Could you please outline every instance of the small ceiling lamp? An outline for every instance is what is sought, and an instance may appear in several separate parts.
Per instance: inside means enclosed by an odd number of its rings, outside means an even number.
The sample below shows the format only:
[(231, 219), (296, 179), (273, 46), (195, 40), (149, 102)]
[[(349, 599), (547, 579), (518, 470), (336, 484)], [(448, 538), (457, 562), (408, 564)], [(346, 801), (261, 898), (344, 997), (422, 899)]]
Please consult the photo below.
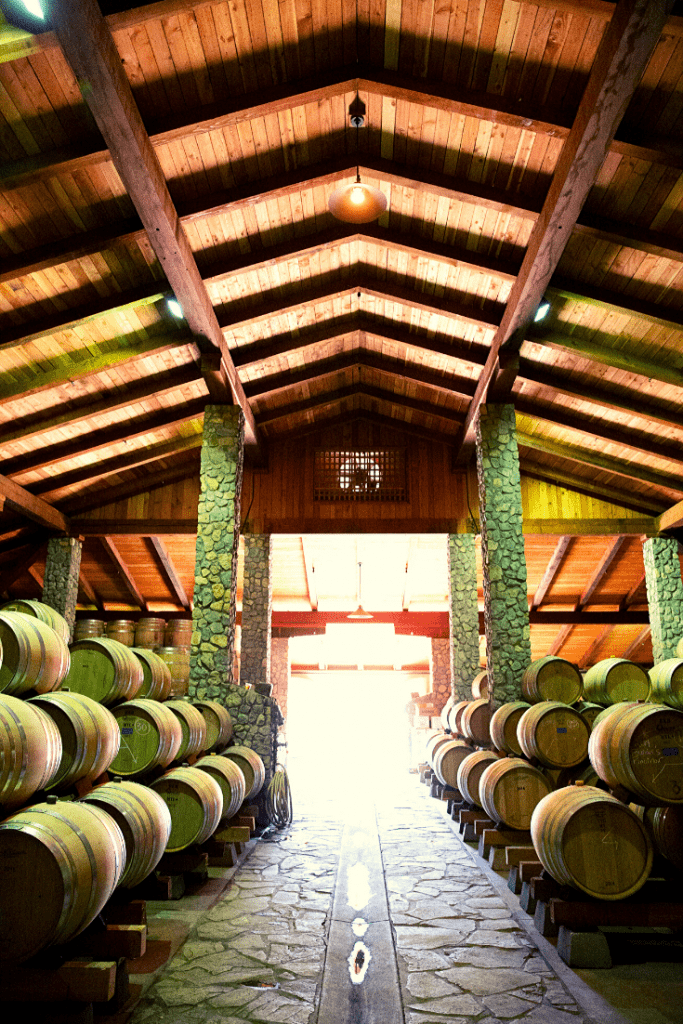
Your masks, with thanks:
[[(328, 201), (328, 208), (335, 218), (348, 223), (362, 224), (376, 220), (387, 208), (387, 198), (380, 190), (361, 182), (358, 162), (356, 182), (341, 187), (332, 192)], [(356, 128), (356, 149), (358, 155), (358, 131), (364, 124), (365, 105), (357, 95), (349, 108), (350, 123)]]
[(346, 616), (347, 619), (355, 621), (370, 620), (374, 617), (372, 614), (365, 611), (362, 606), (361, 597), (361, 563), (359, 560), (358, 565), (358, 599), (359, 603), (356, 611), (351, 613)]
[(534, 322), (540, 322), (547, 316), (551, 308), (551, 304), (545, 296), (538, 307), (534, 317)]

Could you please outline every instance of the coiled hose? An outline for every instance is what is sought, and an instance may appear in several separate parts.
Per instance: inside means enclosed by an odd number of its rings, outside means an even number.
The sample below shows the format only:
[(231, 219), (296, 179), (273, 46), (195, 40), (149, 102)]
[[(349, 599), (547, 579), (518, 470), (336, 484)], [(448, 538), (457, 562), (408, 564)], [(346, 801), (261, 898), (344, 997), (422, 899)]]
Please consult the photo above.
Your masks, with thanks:
[(291, 791), (288, 777), (285, 767), (278, 764), (266, 793), (266, 812), (272, 826), (277, 829), (284, 828), (292, 824), (293, 817), (293, 809)]

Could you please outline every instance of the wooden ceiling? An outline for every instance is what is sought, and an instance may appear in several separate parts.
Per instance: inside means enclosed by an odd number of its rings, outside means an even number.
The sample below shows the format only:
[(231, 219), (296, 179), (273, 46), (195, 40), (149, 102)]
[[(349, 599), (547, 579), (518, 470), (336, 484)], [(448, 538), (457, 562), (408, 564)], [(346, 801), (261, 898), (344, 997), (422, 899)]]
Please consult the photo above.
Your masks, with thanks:
[[(165, 1), (128, 9), (92, 0), (58, 0), (41, 25), (11, 0), (1, 0), (0, 48), (0, 487), (0, 592), (38, 587), (45, 530), (64, 529), (67, 517), (172, 479), (196, 478), (205, 402), (239, 402), (245, 414), (249, 461), (259, 463), (277, 440), (324, 428), (352, 411), (448, 442), (455, 467), (471, 461), (474, 419), (482, 400), (515, 402), (523, 472), (652, 516), (683, 500), (683, 18), (676, 7), (661, 0), (536, 0), (301, 0)], [(190, 537), (115, 538), (86, 542), (81, 600), (92, 605), (188, 606), (192, 587)], [(372, 225), (343, 225), (326, 210), (331, 190), (354, 179), (357, 164), (362, 178), (388, 196), (388, 212)], [(580, 603), (609, 542), (604, 536), (591, 556), (579, 553), (589, 537), (569, 542), (547, 593)], [(623, 611), (643, 570), (638, 540), (628, 537), (604, 569), (600, 583)], [(557, 553), (558, 537), (528, 541), (530, 603)], [(567, 625), (535, 627), (535, 649), (572, 645)], [(347, 109), (357, 94), (366, 106), (366, 125), (352, 130)], [(594, 645), (606, 625), (592, 624), (582, 647)], [(165, 301), (175, 294), (185, 315), (176, 320)], [(533, 323), (543, 295), (551, 302), (547, 318)], [(620, 654), (638, 637), (620, 639)]]

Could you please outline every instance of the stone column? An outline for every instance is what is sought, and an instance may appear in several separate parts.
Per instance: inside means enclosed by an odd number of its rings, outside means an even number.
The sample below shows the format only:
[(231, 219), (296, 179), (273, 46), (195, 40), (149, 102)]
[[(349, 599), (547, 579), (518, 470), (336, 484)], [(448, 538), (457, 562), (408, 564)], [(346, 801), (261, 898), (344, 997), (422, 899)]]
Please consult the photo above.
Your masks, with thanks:
[(647, 538), (643, 544), (643, 551), (652, 640), (653, 658), (655, 663), (675, 657), (677, 643), (683, 636), (683, 585), (678, 550), (678, 543), (674, 538), (662, 537)]
[(270, 680), (273, 685), (272, 697), (277, 703), (284, 718), (286, 719), (287, 713), (288, 683), (289, 685), (290, 665), (289, 638), (272, 638), (271, 643), (271, 661)]
[(270, 536), (265, 534), (245, 534), (244, 539), (245, 549), (243, 583), (240, 674), (240, 685), (270, 682), (272, 589), (271, 571), (272, 563)]
[(205, 411), (200, 476), (201, 488), (199, 502), (189, 694), (200, 699), (220, 699), (226, 695), (233, 680), (232, 674), (236, 602), (237, 560), (239, 547), (240, 501), (243, 465), (244, 421), (240, 407), (207, 405)]
[(473, 534), (453, 534), (448, 536), (448, 560), (450, 595), (449, 616), (451, 659), (451, 683), (453, 696), (459, 700), (472, 700), (471, 682), (480, 670), (478, 594), (475, 538)]
[(82, 550), (82, 540), (71, 537), (49, 538), (47, 550), (42, 601), (60, 613), (68, 622), (70, 638), (73, 637)]
[(513, 404), (482, 406), (477, 423), (477, 458), (484, 586), (487, 667), (492, 704), (496, 708), (503, 703), (520, 699), (522, 676), (531, 659), (526, 570), (518, 447), (515, 430), (515, 412)]
[(439, 713), (451, 695), (451, 652), (452, 646), (449, 638), (431, 638), (431, 670), (432, 682), (431, 689), (434, 696), (434, 702)]

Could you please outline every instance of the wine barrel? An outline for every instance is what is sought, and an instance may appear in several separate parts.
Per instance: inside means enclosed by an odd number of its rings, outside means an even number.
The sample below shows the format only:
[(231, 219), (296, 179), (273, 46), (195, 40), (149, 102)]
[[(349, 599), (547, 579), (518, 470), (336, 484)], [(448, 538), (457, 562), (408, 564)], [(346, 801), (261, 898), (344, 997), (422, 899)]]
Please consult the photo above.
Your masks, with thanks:
[(34, 793), (47, 787), (58, 770), (62, 754), (62, 741), (54, 722), (42, 709), (12, 696), (0, 694), (0, 806), (7, 811), (23, 805)]
[(480, 778), (479, 791), (481, 805), (492, 820), (513, 829), (524, 830), (528, 829), (533, 811), (540, 800), (552, 790), (552, 784), (539, 770), (520, 758), (508, 757), (498, 760), (487, 767)]
[(514, 701), (502, 705), (491, 715), (490, 730), (491, 741), (497, 750), (519, 756), (523, 753), (517, 737), (517, 725), (522, 715), (532, 705), (522, 701)]
[(193, 767), (180, 767), (170, 771), (152, 783), (151, 788), (157, 792), (167, 804), (171, 817), (171, 830), (167, 846), (167, 852), (176, 852), (196, 843), (203, 843), (213, 834), (221, 819), (223, 811), (223, 797), (221, 788), (214, 778), (207, 772)]
[(588, 749), (590, 760), (596, 772), (612, 788), (621, 785), (638, 797), (638, 802), (650, 806), (683, 803), (683, 713), (663, 706), (647, 704), (625, 704), (596, 724), (591, 735)]
[(166, 705), (155, 701), (142, 699), (130, 701), (113, 709), (113, 714), (119, 726), (121, 738), (120, 750), (111, 765), (112, 772), (124, 776), (140, 775), (156, 767), (166, 767), (175, 759), (182, 740), (182, 732), (179, 720)]
[(569, 885), (599, 899), (608, 900), (622, 899), (636, 892), (647, 880), (652, 866), (653, 850), (643, 824), (627, 806), (609, 794), (589, 786), (570, 786), (558, 790), (541, 800), (532, 816), (531, 831), (534, 848), (545, 869), (561, 884)]
[(647, 672), (642, 666), (623, 658), (608, 658), (598, 662), (587, 671), (584, 677), (584, 696), (586, 700), (605, 706), (621, 702), (647, 700), (650, 688), (650, 682)]
[(674, 866), (679, 871), (683, 871), (683, 806), (646, 807), (630, 804), (631, 808), (642, 821), (657, 852)]
[(185, 696), (188, 692), (189, 687), (190, 657), (189, 648), (183, 647), (173, 647), (163, 646), (157, 648), (156, 653), (165, 663), (170, 671), (171, 683), (169, 695), (175, 698)]
[(535, 758), (542, 764), (550, 768), (560, 768), (576, 765), (584, 761), (587, 755), (590, 727), (586, 721), (575, 709), (559, 702), (544, 701), (531, 707), (520, 717), (517, 732), (518, 740), (524, 754), (529, 758)]
[(69, 650), (66, 643), (58, 633), (40, 619), (17, 611), (8, 610), (0, 613), (0, 648), (2, 652), (2, 661), (0, 665), (0, 691), (12, 695), (17, 695), (33, 690), (40, 693), (49, 692), (58, 688), (67, 675), (70, 663)]
[(449, 727), (453, 736), (462, 736), (462, 715), (465, 709), (471, 702), (468, 699), (461, 701), (456, 701), (451, 708), (448, 714)]
[(169, 647), (174, 647), (189, 648), (191, 644), (191, 639), (193, 628), (192, 619), (170, 619), (166, 622), (164, 633), (163, 645)]
[(626, 708), (638, 706), (638, 701), (623, 701), (618, 703), (602, 708), (598, 715), (597, 714), (593, 720), (592, 727), (594, 729), (596, 725), (612, 714), (622, 711)]
[(165, 851), (171, 831), (171, 817), (167, 805), (160, 795), (151, 788), (132, 781), (117, 780), (97, 787), (84, 797), (84, 801), (100, 808), (112, 817), (121, 830), (126, 845), (126, 865), (118, 885), (123, 888), (132, 888), (141, 883), (156, 867)]
[(683, 709), (683, 658), (672, 658), (655, 664), (649, 672), (650, 686), (649, 700), (654, 703), (663, 704), (674, 708)]
[(92, 637), (99, 637), (105, 635), (106, 624), (103, 620), (91, 619), (77, 619), (74, 626), (73, 642)]
[(47, 788), (53, 790), (65, 789), (77, 781), (88, 778), (95, 779), (109, 768), (119, 749), (120, 735), (117, 721), (108, 709), (82, 694), (59, 692), (34, 697), (28, 703), (39, 708), (51, 717), (60, 734), (62, 746), (62, 756), (57, 770)]
[(131, 647), (132, 652), (140, 663), (143, 673), (143, 679), (141, 687), (137, 692), (136, 697), (161, 701), (166, 701), (171, 691), (171, 673), (165, 661), (155, 653), (147, 649)]
[(589, 760), (587, 760), (579, 765), (560, 769), (557, 774), (556, 789), (577, 784), (578, 783), (596, 788), (605, 789), (604, 784), (595, 771)]
[(81, 693), (109, 707), (121, 700), (129, 700), (134, 698), (142, 685), (143, 679), (142, 665), (129, 648), (119, 642), (106, 637), (84, 639), (71, 645), (71, 666), (64, 682), (64, 686), (73, 692)]
[(448, 742), (453, 738), (449, 733), (444, 733), (440, 734), (436, 734), (430, 737), (426, 745), (426, 760), (433, 769), (433, 756), (435, 752), (443, 743)]
[(577, 667), (569, 661), (556, 656), (549, 655), (535, 661), (525, 669), (522, 681), (522, 692), (525, 699), (532, 704), (549, 701), (572, 704), (580, 698), (582, 691), (582, 677)]
[(244, 775), (246, 787), (245, 800), (253, 799), (260, 792), (265, 782), (265, 766), (259, 754), (251, 748), (239, 745), (235, 745), (223, 750), (222, 756), (235, 762)]
[(2, 607), (2, 611), (17, 611), (39, 620), (56, 632), (67, 646), (71, 639), (69, 626), (65, 618), (51, 606), (37, 600), (17, 599), (8, 602)]
[(105, 632), (108, 638), (116, 640), (129, 648), (133, 647), (135, 640), (135, 621), (126, 619), (116, 619), (107, 623)]
[(573, 706), (575, 710), (577, 710), (592, 728), (596, 719), (604, 710), (601, 705), (589, 702), (581, 701), (577, 701)]
[(473, 752), (471, 745), (464, 740), (456, 739), (451, 739), (448, 743), (442, 744), (435, 752), (434, 756), (433, 769), (438, 779), (443, 785), (447, 785), (453, 788), (457, 788), (457, 771), (463, 759)]
[(65, 942), (81, 932), (97, 917), (117, 885), (125, 866), (125, 842), (120, 829), (111, 816), (98, 807), (80, 802), (61, 801), (57, 803), (42, 803), (22, 810), (0, 825), (0, 904), (2, 908), (2, 927), (0, 931), (0, 961), (21, 962), (52, 945)]
[(156, 617), (143, 617), (137, 621), (135, 629), (135, 646), (149, 649), (153, 649), (164, 644), (164, 632), (166, 623), (164, 619)]
[(490, 744), (490, 730), (491, 710), (488, 698), (481, 698), (470, 702), (463, 710), (460, 722), (462, 734), (478, 746), (485, 746)]
[(208, 772), (220, 786), (223, 797), (223, 810), (221, 820), (230, 820), (239, 810), (246, 798), (246, 782), (243, 772), (236, 762), (222, 755), (212, 754), (198, 760), (193, 767)]
[(203, 701), (195, 701), (194, 705), (204, 717), (207, 729), (205, 750), (209, 752), (222, 750), (232, 737), (233, 733), (232, 721), (228, 710), (221, 704), (216, 701), (207, 700)]
[(487, 669), (478, 673), (474, 678), (471, 685), (472, 696), (475, 700), (489, 697), (489, 683)]
[(206, 722), (200, 711), (186, 700), (170, 700), (165, 702), (165, 707), (175, 714), (181, 727), (182, 736), (180, 746), (174, 759), (179, 761), (187, 757), (199, 754), (206, 749)]
[(449, 712), (455, 703), (455, 697), (449, 697), (440, 714), (441, 725), (444, 730), (450, 731), (450, 727), (448, 719)]
[(497, 755), (490, 751), (475, 751), (464, 758), (459, 765), (457, 772), (457, 788), (467, 802), (477, 807), (481, 807), (480, 794), (480, 783), (482, 774), (488, 766), (499, 759)]

